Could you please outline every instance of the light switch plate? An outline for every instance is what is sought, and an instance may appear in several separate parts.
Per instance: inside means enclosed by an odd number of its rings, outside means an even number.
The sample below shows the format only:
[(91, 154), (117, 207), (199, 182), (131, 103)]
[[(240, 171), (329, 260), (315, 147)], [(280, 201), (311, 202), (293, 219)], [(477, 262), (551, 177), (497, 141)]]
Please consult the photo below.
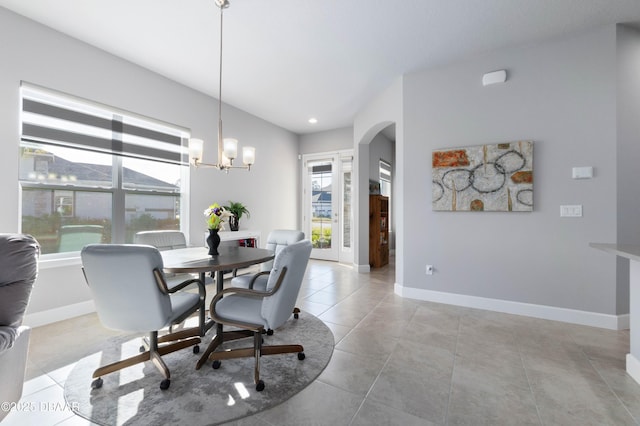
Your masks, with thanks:
[(593, 177), (593, 167), (587, 166), (589, 167), (573, 167), (572, 172), (572, 178), (575, 179), (589, 179)]
[(560, 216), (563, 217), (582, 217), (582, 205), (561, 205), (560, 208)]

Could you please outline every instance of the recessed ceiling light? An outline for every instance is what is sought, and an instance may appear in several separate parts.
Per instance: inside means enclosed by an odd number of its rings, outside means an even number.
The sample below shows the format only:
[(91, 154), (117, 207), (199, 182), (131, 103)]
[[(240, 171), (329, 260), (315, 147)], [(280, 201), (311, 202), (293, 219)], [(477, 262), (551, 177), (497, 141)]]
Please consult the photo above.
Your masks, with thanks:
[(311, 124), (315, 124), (319, 121), (317, 119), (312, 117), (313, 118), (309, 118), (308, 122)]

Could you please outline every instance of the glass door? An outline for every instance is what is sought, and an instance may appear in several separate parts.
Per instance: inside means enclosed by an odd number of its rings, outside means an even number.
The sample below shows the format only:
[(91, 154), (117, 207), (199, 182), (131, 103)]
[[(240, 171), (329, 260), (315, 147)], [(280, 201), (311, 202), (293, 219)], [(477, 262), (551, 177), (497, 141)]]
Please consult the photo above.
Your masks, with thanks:
[[(303, 229), (307, 238), (311, 240), (313, 246), (311, 257), (317, 259), (336, 261), (348, 261), (348, 256), (351, 252), (352, 241), (351, 230), (351, 177), (350, 166), (352, 159), (348, 156), (348, 173), (344, 172), (346, 162), (342, 153), (329, 153), (320, 155), (303, 155)], [(348, 199), (343, 198), (348, 195)]]
[(353, 221), (352, 198), (352, 166), (353, 158), (349, 151), (349, 155), (343, 155), (340, 160), (341, 164), (341, 171), (342, 205), (340, 210), (342, 214), (341, 219), (341, 243), (339, 257), (340, 263), (353, 263), (353, 230), (352, 225)]

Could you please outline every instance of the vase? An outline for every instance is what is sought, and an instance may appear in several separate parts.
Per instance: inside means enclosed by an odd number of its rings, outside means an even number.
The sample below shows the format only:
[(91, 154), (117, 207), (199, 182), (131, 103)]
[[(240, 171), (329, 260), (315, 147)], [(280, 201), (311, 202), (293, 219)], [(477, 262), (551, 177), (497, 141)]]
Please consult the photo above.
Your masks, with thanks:
[(216, 256), (219, 255), (218, 249), (220, 242), (220, 237), (218, 233), (218, 229), (209, 229), (209, 235), (206, 240), (209, 250), (208, 254), (212, 256)]
[(229, 217), (229, 223), (231, 232), (232, 231), (238, 231), (239, 229), (239, 219), (237, 215), (233, 214)]

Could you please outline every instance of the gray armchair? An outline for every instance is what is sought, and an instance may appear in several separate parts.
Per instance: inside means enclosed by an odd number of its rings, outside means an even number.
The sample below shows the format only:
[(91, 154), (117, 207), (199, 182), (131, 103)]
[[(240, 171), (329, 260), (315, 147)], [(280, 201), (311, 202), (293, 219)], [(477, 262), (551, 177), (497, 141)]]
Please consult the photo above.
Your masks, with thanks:
[[(103, 383), (101, 376), (111, 373), (135, 364), (152, 360), (164, 376), (159, 388), (166, 390), (170, 384), (170, 371), (160, 356), (185, 348), (193, 346), (193, 353), (200, 351), (198, 346), (205, 331), (205, 288), (203, 283), (196, 279), (189, 279), (169, 289), (163, 273), (163, 261), (159, 251), (155, 247), (144, 245), (92, 244), (84, 247), (81, 253), (84, 274), (92, 294), (99, 318), (104, 326), (111, 329), (136, 333), (149, 333), (148, 349), (136, 356), (98, 368), (93, 374), (92, 388), (100, 388)], [(158, 337), (158, 330), (180, 323), (199, 310), (199, 327), (184, 329)], [(196, 293), (178, 291), (196, 282), (200, 291)]]
[[(261, 391), (266, 387), (259, 374), (260, 356), (290, 353), (298, 353), (298, 359), (303, 360), (305, 356), (303, 346), (297, 344), (266, 346), (262, 346), (262, 332), (267, 329), (277, 329), (289, 319), (298, 295), (312, 248), (310, 240), (303, 240), (285, 247), (276, 254), (271, 272), (267, 272), (268, 280), (264, 291), (230, 287), (217, 294), (211, 302), (210, 311), (211, 318), (219, 324), (233, 326), (249, 332), (253, 335), (253, 347), (214, 352), (209, 354), (209, 359), (214, 361), (213, 368), (217, 369), (222, 365), (219, 360), (255, 356), (254, 379), (257, 391)], [(237, 336), (238, 332), (229, 332)]]
[[(40, 252), (39, 244), (32, 236), (21, 234), (0, 234), (0, 402), (18, 402), (22, 394), (30, 333), (30, 327), (22, 325), (23, 319), (38, 272), (38, 259)], [(0, 421), (7, 415), (9, 411), (0, 410)]]
[[(300, 241), (304, 239), (304, 232), (297, 230), (285, 230), (281, 229), (270, 232), (268, 236), (265, 248), (273, 251), (277, 255), (283, 248)], [(257, 277), (250, 275), (245, 275), (233, 278), (231, 281), (231, 286), (234, 287), (246, 288), (265, 291), (269, 277), (268, 272), (272, 269), (273, 261), (260, 264), (260, 272), (265, 272)], [(293, 307), (294, 316), (297, 320), (300, 311), (297, 307)]]

